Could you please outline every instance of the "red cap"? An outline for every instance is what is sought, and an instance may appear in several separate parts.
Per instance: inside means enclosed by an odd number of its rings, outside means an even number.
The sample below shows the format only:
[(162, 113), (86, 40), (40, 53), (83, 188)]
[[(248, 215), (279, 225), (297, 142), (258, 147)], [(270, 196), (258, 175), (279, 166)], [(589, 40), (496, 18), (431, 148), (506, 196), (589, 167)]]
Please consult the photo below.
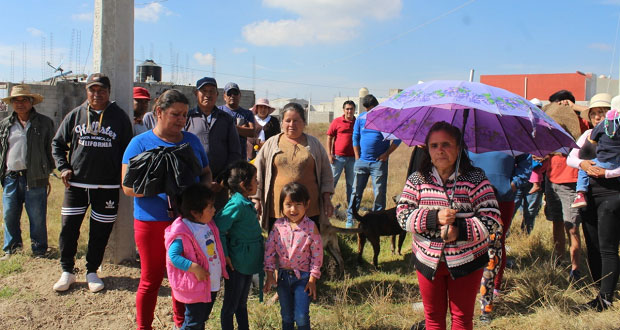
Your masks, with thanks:
[(142, 87), (134, 87), (133, 90), (133, 98), (136, 99), (148, 99), (150, 100), (151, 98), (149, 93), (148, 90)]

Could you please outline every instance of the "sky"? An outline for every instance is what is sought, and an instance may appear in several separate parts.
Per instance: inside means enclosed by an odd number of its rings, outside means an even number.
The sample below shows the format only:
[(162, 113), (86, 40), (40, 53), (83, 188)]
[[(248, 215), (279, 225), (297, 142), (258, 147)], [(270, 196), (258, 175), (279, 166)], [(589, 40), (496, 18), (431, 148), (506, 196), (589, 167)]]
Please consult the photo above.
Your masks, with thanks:
[[(149, 57), (162, 66), (164, 79), (179, 84), (193, 84), (202, 76), (215, 76), (221, 88), (229, 81), (237, 82), (241, 89), (254, 89), (257, 97), (311, 99), (313, 103), (331, 101), (334, 96), (356, 96), (362, 86), (378, 97), (386, 97), (390, 88), (407, 88), (421, 80), (448, 79), (467, 80), (471, 69), (475, 70), (475, 81), (485, 74), (571, 73), (577, 71), (608, 75), (618, 80), (620, 53), (618, 45), (618, 30), (620, 14), (620, 0), (540, 0), (536, 1), (458, 0), (427, 1), (417, 0), (266, 0), (259, 1), (170, 0), (163, 1), (135, 0), (134, 55), (136, 65)], [(0, 39), (0, 81), (30, 82), (51, 76), (54, 70), (44, 63), (49, 62), (64, 69), (87, 74), (92, 72), (92, 37), (94, 0), (2, 0), (4, 34)]]

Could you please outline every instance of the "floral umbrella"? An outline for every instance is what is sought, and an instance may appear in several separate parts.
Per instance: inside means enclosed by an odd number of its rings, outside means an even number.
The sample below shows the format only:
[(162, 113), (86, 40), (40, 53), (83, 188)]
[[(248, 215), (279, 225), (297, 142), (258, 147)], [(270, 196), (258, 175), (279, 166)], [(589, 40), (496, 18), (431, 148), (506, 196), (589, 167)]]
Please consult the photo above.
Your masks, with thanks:
[(572, 137), (564, 129), (537, 107), (522, 97), (500, 88), (474, 82), (456, 81), (432, 81), (412, 86), (393, 96), (368, 112), (365, 127), (383, 132), (389, 138), (398, 138), (410, 146), (423, 144), (430, 127), (436, 122), (445, 121), (459, 128), (464, 128), (464, 139), (470, 151), (477, 153), (493, 151), (504, 151), (513, 154), (529, 153), (541, 157), (552, 152), (560, 152), (568, 154), (571, 148), (577, 147)]

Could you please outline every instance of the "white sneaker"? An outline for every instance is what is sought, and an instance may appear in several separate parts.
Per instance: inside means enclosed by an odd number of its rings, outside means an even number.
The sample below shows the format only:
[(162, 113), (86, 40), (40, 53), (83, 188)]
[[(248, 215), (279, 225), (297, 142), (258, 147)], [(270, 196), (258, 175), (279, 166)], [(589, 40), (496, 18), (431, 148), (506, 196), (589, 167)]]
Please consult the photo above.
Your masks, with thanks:
[(87, 273), (86, 278), (90, 292), (94, 292), (92, 293), (98, 292), (104, 289), (104, 284), (102, 280), (97, 276), (97, 273), (92, 272), (94, 273)]
[(54, 284), (53, 289), (58, 292), (63, 292), (68, 290), (72, 284), (76, 282), (76, 277), (73, 273), (67, 272), (63, 272), (61, 275), (60, 279)]

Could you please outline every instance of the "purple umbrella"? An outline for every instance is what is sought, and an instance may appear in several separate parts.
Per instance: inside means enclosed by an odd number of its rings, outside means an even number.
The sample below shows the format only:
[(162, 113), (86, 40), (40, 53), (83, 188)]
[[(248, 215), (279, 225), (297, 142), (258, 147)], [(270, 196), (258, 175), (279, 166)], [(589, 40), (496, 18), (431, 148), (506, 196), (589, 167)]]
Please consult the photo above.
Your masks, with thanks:
[(513, 154), (529, 153), (541, 157), (552, 152), (560, 152), (568, 154), (571, 148), (578, 147), (569, 133), (537, 107), (522, 97), (502, 89), (475, 82), (455, 81), (432, 81), (412, 86), (393, 96), (368, 112), (365, 127), (383, 132), (390, 138), (398, 138), (410, 146), (423, 144), (430, 127), (436, 122), (445, 121), (457, 127), (464, 128), (464, 139), (470, 151), (477, 153), (493, 151), (504, 151)]

